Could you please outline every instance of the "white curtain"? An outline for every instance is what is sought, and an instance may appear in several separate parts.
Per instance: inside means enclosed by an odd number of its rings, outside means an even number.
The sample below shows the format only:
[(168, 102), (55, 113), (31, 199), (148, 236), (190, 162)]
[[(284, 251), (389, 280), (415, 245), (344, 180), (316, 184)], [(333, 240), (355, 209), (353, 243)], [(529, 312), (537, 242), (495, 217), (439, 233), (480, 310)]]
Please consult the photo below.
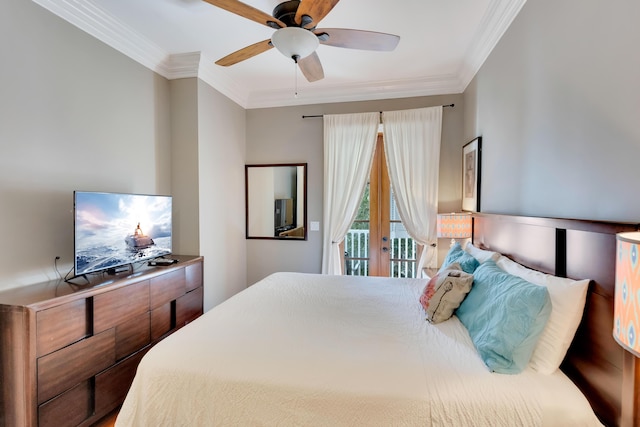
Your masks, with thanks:
[(383, 112), (382, 116), (385, 152), (391, 185), (400, 217), (408, 233), (418, 244), (423, 246), (422, 255), (418, 263), (417, 276), (418, 278), (423, 267), (436, 267), (436, 248), (431, 245), (437, 242), (436, 226), (437, 218), (439, 163), (440, 153), (442, 113), (442, 106), (401, 111)]
[(349, 229), (356, 215), (371, 168), (379, 123), (379, 113), (369, 113), (338, 115), (324, 115), (324, 200), (323, 219), (324, 223), (322, 273), (338, 275), (342, 274), (341, 256), (339, 246)]

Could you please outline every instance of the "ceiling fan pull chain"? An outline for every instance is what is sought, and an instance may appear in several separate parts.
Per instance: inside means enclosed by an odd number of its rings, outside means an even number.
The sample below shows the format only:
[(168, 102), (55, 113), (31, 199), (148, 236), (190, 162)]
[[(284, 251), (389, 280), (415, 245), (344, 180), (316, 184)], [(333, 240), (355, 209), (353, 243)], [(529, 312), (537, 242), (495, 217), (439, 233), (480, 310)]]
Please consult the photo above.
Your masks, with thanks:
[(293, 56), (294, 64), (294, 82), (295, 86), (294, 91), (294, 98), (298, 98), (298, 58), (300, 58), (296, 55)]

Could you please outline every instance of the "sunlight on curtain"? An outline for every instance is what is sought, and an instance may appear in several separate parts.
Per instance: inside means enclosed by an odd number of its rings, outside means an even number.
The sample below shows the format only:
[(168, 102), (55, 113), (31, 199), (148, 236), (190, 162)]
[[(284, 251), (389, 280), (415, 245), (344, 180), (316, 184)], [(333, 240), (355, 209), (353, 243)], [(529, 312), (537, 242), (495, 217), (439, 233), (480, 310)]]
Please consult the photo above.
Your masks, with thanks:
[(342, 275), (342, 265), (339, 247), (356, 215), (371, 167), (375, 146), (379, 121), (379, 112), (337, 115), (324, 115), (324, 200), (323, 219), (324, 220), (322, 274)]
[(436, 248), (432, 246), (437, 240), (436, 227), (437, 215), (439, 166), (442, 122), (442, 106), (417, 109), (387, 112), (382, 113), (384, 144), (390, 180), (395, 197), (399, 215), (410, 236), (423, 247), (422, 255), (418, 264), (417, 273), (424, 267), (436, 267)]

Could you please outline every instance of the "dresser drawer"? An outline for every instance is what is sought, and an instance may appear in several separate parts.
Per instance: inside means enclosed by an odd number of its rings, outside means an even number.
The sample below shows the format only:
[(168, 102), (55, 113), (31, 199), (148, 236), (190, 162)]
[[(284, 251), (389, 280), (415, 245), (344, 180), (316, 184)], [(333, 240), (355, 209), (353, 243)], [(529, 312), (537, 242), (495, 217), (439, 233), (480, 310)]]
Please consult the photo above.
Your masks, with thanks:
[(200, 287), (184, 295), (176, 300), (176, 326), (181, 327), (192, 321), (201, 315), (203, 311), (203, 288)]
[(151, 338), (150, 325), (150, 312), (146, 313), (119, 325), (116, 328), (116, 346), (115, 355), (117, 361), (139, 350), (150, 343)]
[(92, 392), (91, 382), (87, 380), (82, 382), (66, 392), (38, 407), (38, 427), (55, 427), (76, 426), (88, 418), (93, 415)]
[(203, 268), (202, 263), (197, 263), (188, 266), (185, 268), (186, 280), (186, 290), (187, 292), (202, 286), (203, 284)]
[(135, 376), (139, 362), (149, 349), (145, 349), (120, 362), (116, 365), (97, 375), (95, 379), (96, 395), (96, 413), (102, 414), (107, 413), (122, 403), (128, 391)]
[(121, 323), (126, 322), (149, 311), (149, 280), (141, 282), (94, 296), (94, 334), (101, 332), (114, 326)]
[(99, 334), (83, 340), (48, 355), (42, 357), (37, 360), (38, 404), (42, 403), (67, 390), (112, 365), (115, 361), (115, 329), (110, 329)]
[(89, 321), (89, 305), (87, 299), (80, 299), (56, 307), (37, 312), (36, 317), (36, 327), (37, 331), (36, 344), (36, 353), (37, 357), (45, 355), (57, 350), (82, 339), (91, 333)]
[(156, 308), (151, 311), (151, 337), (154, 341), (160, 338), (171, 330), (173, 326), (172, 317), (172, 307), (173, 303), (167, 303), (160, 307)]
[(185, 269), (181, 267), (181, 269), (160, 275), (151, 279), (150, 288), (150, 292), (151, 308), (155, 308), (163, 305), (168, 302), (174, 300), (184, 294), (186, 290)]

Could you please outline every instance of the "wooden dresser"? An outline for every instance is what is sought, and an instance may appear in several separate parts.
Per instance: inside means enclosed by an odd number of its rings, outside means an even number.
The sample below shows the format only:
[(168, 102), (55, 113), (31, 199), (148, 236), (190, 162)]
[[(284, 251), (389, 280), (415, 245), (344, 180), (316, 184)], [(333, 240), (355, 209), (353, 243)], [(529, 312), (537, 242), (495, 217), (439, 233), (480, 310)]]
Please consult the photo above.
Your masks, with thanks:
[(0, 426), (89, 426), (121, 404), (130, 386), (140, 359), (155, 343), (201, 315), (203, 311), (203, 257), (172, 256), (180, 261), (169, 267), (139, 267), (131, 274), (90, 276), (91, 285), (72, 285), (61, 280), (47, 282), (0, 292)]

